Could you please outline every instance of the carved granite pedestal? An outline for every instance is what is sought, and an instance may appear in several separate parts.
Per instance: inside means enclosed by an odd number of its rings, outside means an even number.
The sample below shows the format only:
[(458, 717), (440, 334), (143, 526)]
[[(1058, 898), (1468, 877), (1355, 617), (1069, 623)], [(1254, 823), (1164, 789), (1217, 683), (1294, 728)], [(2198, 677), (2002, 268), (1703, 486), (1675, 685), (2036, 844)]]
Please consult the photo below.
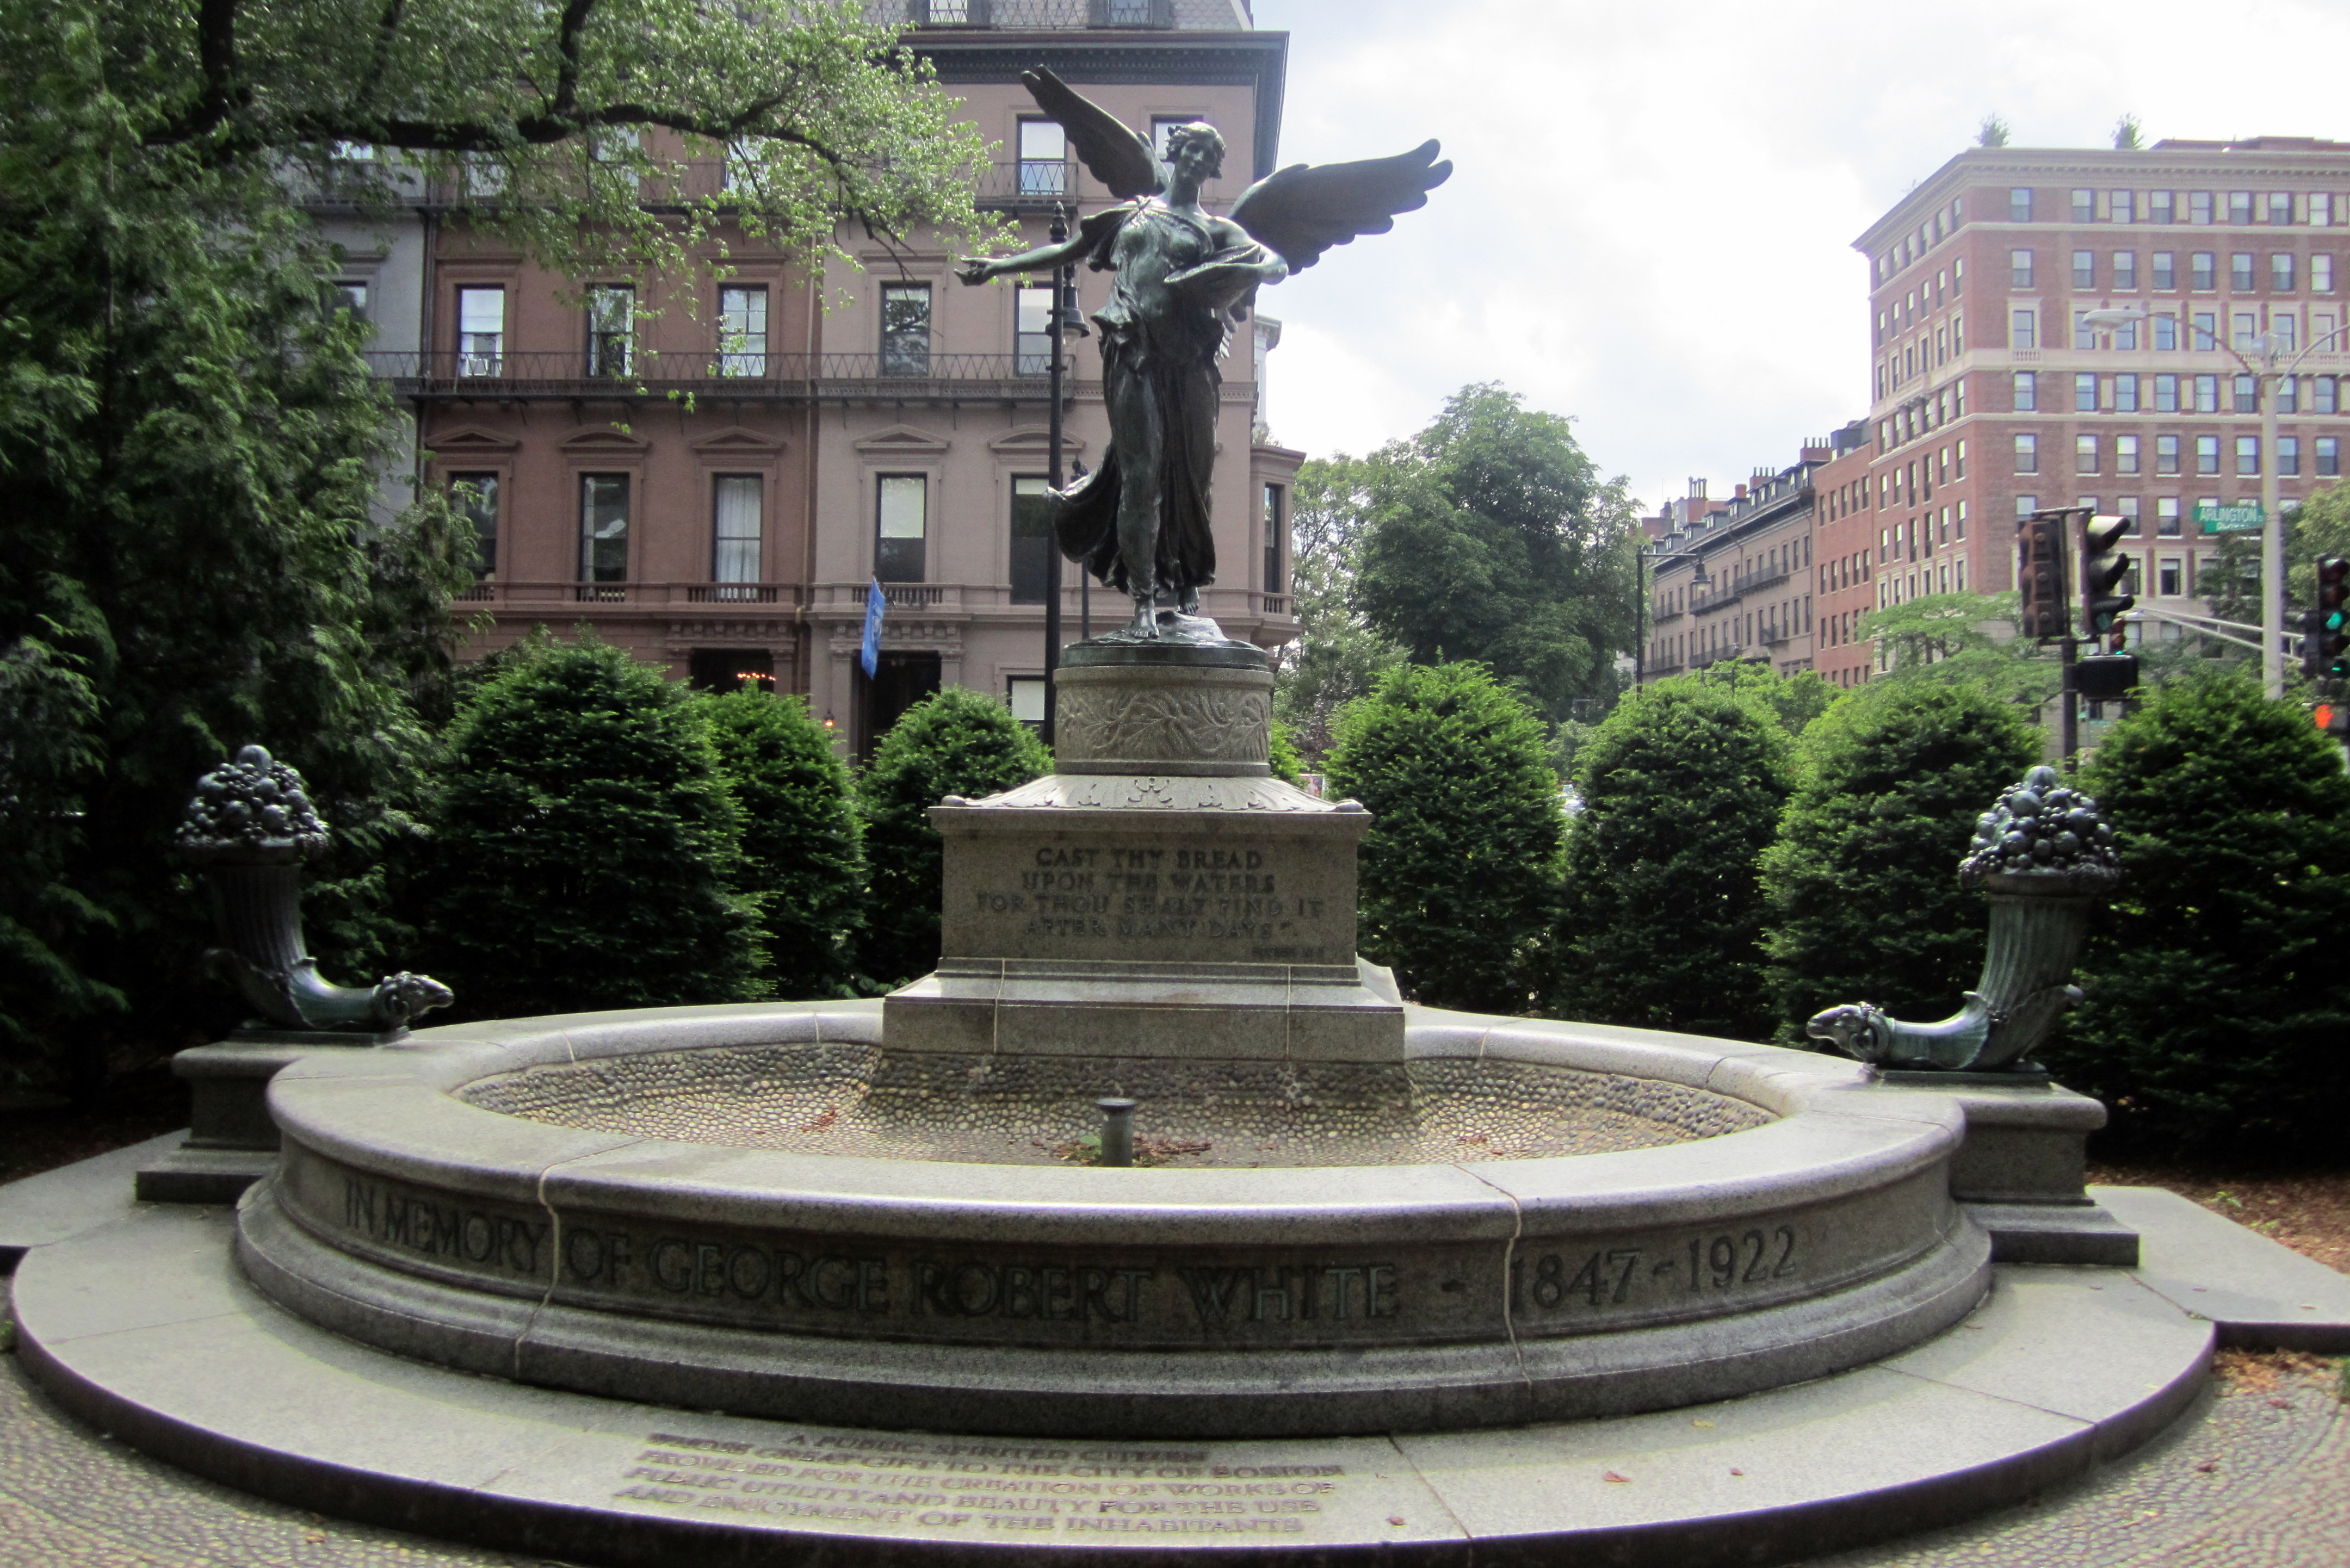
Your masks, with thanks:
[(1245, 644), (1079, 644), (1062, 672), (1058, 772), (983, 802), (951, 797), (931, 813), (944, 843), (942, 956), (937, 971), (887, 999), (886, 1027), (892, 1049), (963, 1053), (1399, 1062), (1404, 1054), (1404, 1013), (1390, 976), (1355, 955), (1357, 847), (1371, 819), (1355, 802), (1325, 803), (1269, 775), (1270, 672), (1263, 652)]

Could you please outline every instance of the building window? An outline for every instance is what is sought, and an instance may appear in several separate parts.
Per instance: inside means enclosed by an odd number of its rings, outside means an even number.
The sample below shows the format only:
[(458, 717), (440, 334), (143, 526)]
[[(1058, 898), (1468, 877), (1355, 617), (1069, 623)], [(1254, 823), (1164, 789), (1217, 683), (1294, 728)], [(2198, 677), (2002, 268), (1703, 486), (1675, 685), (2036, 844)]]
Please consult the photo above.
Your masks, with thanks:
[(2014, 472), (2020, 474), (2038, 472), (2038, 439), (2036, 433), (2023, 432), (2014, 435)]
[(630, 347), (635, 291), (631, 286), (591, 286), (587, 294), (587, 374), (591, 377), (628, 377), (630, 373)]
[(2268, 194), (2268, 222), (2273, 225), (2290, 225), (2292, 222), (2293, 198), (2290, 192), (2273, 192)]
[(2115, 437), (2115, 471), (2116, 474), (2134, 475), (2140, 472), (2140, 436), (2134, 434), (2125, 434)]
[(2260, 437), (2248, 435), (2237, 437), (2235, 442), (2235, 472), (2240, 476), (2257, 476), (2261, 471)]
[(2175, 476), (2180, 472), (2181, 450), (2181, 438), (2175, 434), (2164, 434), (2157, 436), (2157, 474), (2164, 476)]
[(2136, 253), (2128, 251), (2119, 251), (2112, 254), (2113, 287), (2118, 291), (2131, 291), (2137, 287)]
[(2329, 226), (2332, 222), (2332, 198), (2329, 192), (2314, 192), (2308, 198), (2308, 222), (2311, 226)]
[(2210, 192), (2193, 192), (2189, 196), (2189, 222), (2196, 224), (2208, 225), (2213, 222), (2213, 197)]
[(2278, 473), (2284, 476), (2298, 476), (2301, 472), (2301, 444), (2298, 436), (2279, 436), (2276, 445), (2276, 466)]
[(2232, 192), (2228, 193), (2228, 221), (2230, 225), (2250, 225), (2253, 221), (2253, 202), (2252, 193), (2246, 192)]
[(2333, 293), (2334, 288), (2334, 257), (2331, 254), (2313, 254), (2310, 259), (2310, 286), (2314, 293)]
[(1054, 286), (1021, 286), (1014, 290), (1015, 328), (1015, 375), (1025, 377), (1048, 376), (1051, 372), (1050, 316), (1054, 300)]
[(767, 316), (768, 290), (764, 286), (726, 286), (720, 289), (719, 324), (720, 375), (726, 377), (764, 377), (766, 373)]
[(2197, 291), (2210, 291), (2216, 288), (2216, 253), (2192, 253), (2190, 258), (2190, 287)]
[(2026, 248), (2011, 251), (2011, 283), (2013, 287), (2027, 288), (2033, 286), (2033, 252)]
[(2291, 312), (2272, 313), (2270, 323), (2271, 350), (2279, 353), (2293, 353), (2297, 348), (2297, 317)]
[(1953, 524), (1956, 539), (1962, 542), (1967, 537), (1968, 503), (1962, 499), (1956, 504)]
[(2332, 415), (2339, 411), (2336, 378), (2322, 376), (2313, 379), (2312, 412), (2319, 414)]
[[(712, 582), (722, 585), (756, 584), (762, 578), (763, 485), (759, 475), (721, 474), (713, 478)], [(722, 589), (719, 598), (751, 597), (746, 593), (731, 593)]]
[(2178, 323), (2176, 315), (2165, 313), (2155, 316), (2152, 319), (2153, 337), (2152, 346), (2156, 351), (2175, 351), (2179, 348)]
[[(1169, 135), (1179, 127), (1202, 121), (1206, 117), (1198, 115), (1154, 116), (1151, 130), (1151, 140), (1154, 151), (1162, 161), (1170, 158)], [(1142, 8), (1143, 0), (1136, 0), (1136, 9)], [(1111, 0), (1115, 6), (1120, 0)]]
[(2036, 411), (2036, 372), (2012, 373), (2013, 408), (2015, 411)]
[(2071, 192), (2073, 222), (2079, 223), (2095, 222), (2095, 199), (2094, 190), (2074, 189)]
[(878, 476), (875, 577), (883, 582), (920, 582), (926, 579), (926, 566), (928, 477), (918, 473)]
[(2232, 346), (2239, 351), (2250, 351), (2255, 348), (2258, 336), (2258, 316), (2256, 312), (2240, 311), (2231, 313)]
[(1283, 544), (1285, 535), (1284, 491), (1283, 485), (1269, 483), (1263, 486), (1263, 592), (1275, 594), (1284, 592)]
[(477, 578), (484, 581), (495, 580), (499, 528), (499, 473), (473, 472), (449, 474), (452, 504), (473, 524), (476, 542), (474, 568)]
[(2219, 377), (2212, 375), (2200, 375), (2194, 378), (2194, 410), (2200, 413), (2216, 413), (2219, 408)]
[(2095, 276), (2095, 252), (2079, 249), (2072, 254), (2072, 286), (2080, 289), (2094, 288)]
[(2113, 379), (2113, 409), (2117, 413), (2134, 413), (2139, 411), (2139, 377), (2135, 374), (2118, 374)]
[(2320, 477), (2334, 477), (2340, 475), (2339, 440), (2334, 437), (2319, 437), (2314, 439), (2314, 474)]
[(2275, 388), (2276, 411), (2280, 414), (2295, 414), (2299, 413), (2299, 378), (2288, 376), (2279, 379)]
[(2258, 411), (2258, 389), (2256, 377), (2240, 374), (2232, 378), (2232, 410), (2241, 413), (2253, 413)]
[(2200, 475), (2217, 475), (2220, 472), (2220, 438), (2215, 435), (2200, 435), (2196, 438), (2197, 465), (2196, 472)]
[(2175, 253), (2168, 251), (2158, 251), (2152, 254), (2152, 287), (2157, 290), (2174, 290), (2177, 286), (2175, 260)]
[(2153, 378), (2154, 389), (2153, 407), (2155, 411), (2174, 412), (2178, 411), (2178, 394), (2179, 378), (2174, 374), (2158, 374)]
[(2011, 311), (2011, 348), (2030, 349), (2036, 348), (2036, 312), (2026, 309)]
[(2140, 533), (2140, 498), (2133, 495), (2116, 498), (2116, 514), (2124, 519), (2124, 534), (2135, 537)]
[(458, 375), (465, 377), (495, 377), (502, 374), (504, 290), (500, 287), (464, 287), (457, 290), (458, 316)]
[(1010, 566), (1011, 602), (1017, 604), (1045, 604), (1049, 598), (1050, 552), (1053, 546), (1047, 477), (1040, 475), (1020, 475), (1012, 479), (1010, 501)]
[(2157, 535), (2160, 537), (2178, 537), (2181, 534), (2181, 502), (2178, 496), (2158, 497)]
[(1041, 729), (1045, 716), (1047, 682), (1044, 677), (1013, 676), (1007, 680), (1007, 701), (1011, 715), (1014, 720), (1034, 729)]
[(931, 323), (931, 290), (927, 283), (891, 283), (881, 286), (880, 374), (886, 377), (927, 377), (930, 373)]
[(2158, 576), (2158, 592), (2160, 597), (2178, 597), (2182, 592), (2182, 566), (2179, 557), (2165, 556), (2160, 559)]
[(2076, 473), (2087, 475), (2100, 472), (2099, 438), (2094, 434), (2084, 434), (2075, 437)]
[(2215, 312), (2199, 311), (2193, 313), (2191, 336), (2188, 347), (2191, 351), (2202, 351), (2223, 347), (2218, 332), (2219, 317)]
[(2117, 223), (2126, 223), (2133, 221), (2134, 193), (2126, 190), (2116, 190), (2110, 192), (2110, 204), (2111, 221)]
[(2095, 412), (2098, 407), (2098, 377), (2094, 373), (2076, 373), (2074, 378), (2074, 411)]
[(2033, 192), (2031, 188), (2011, 188), (2009, 221), (2016, 223), (2029, 223), (2033, 221)]
[(585, 584), (619, 584), (628, 580), (630, 493), (631, 483), (629, 474), (582, 474), (578, 571), (578, 580)]
[(2175, 221), (2176, 213), (2175, 192), (2167, 190), (2147, 192), (2147, 221), (2158, 223), (2169, 223)]
[(2254, 289), (2254, 256), (2252, 253), (2231, 253), (2230, 286), (2232, 292), (2248, 293)]
[(1018, 192), (1024, 196), (1057, 196), (1072, 194), (1066, 131), (1056, 121), (1037, 118), (1020, 119), (1017, 129)]
[(2275, 292), (2292, 292), (2294, 287), (2295, 258), (2293, 253), (2272, 253), (2271, 259), (2271, 289)]
[(338, 280), (331, 285), (333, 305), (362, 322), (369, 319), (369, 293), (368, 283), (359, 280)]
[(1954, 444), (1954, 462), (1955, 479), (1963, 480), (1966, 476), (1967, 451), (1967, 442), (1962, 438)]
[(2033, 494), (2019, 494), (2014, 497), (2013, 504), (2015, 515), (2020, 519), (2026, 518), (2038, 510), (2038, 497)]

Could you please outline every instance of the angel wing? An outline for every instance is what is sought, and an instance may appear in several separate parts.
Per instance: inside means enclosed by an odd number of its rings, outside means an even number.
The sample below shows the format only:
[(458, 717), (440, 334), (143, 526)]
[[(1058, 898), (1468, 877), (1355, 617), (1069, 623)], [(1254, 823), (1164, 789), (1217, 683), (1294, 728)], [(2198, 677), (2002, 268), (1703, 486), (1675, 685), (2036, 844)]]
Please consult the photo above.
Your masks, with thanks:
[(1165, 190), (1167, 174), (1148, 140), (1100, 106), (1073, 90), (1049, 69), (1041, 66), (1023, 72), (1021, 79), (1041, 109), (1062, 126), (1086, 167), (1120, 201)]
[(1294, 273), (1314, 265), (1326, 249), (1363, 235), (1390, 231), (1394, 215), (1425, 206), (1429, 192), (1448, 179), (1453, 168), (1449, 161), (1438, 161), (1439, 142), (1432, 139), (1411, 151), (1388, 158), (1320, 166), (1299, 164), (1282, 169), (1245, 190), (1228, 214), (1260, 242), (1281, 255)]

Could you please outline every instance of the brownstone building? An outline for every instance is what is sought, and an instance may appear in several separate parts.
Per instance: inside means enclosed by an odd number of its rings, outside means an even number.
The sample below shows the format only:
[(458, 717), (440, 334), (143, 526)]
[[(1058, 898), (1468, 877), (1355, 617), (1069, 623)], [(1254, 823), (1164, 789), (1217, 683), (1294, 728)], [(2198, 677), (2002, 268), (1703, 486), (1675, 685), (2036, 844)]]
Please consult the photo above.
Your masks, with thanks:
[[(546, 625), (564, 634), (583, 622), (636, 655), (714, 686), (751, 676), (801, 693), (861, 752), (915, 699), (946, 682), (993, 692), (1026, 718), (1042, 716), (1046, 548), (1038, 498), (1048, 467), (1048, 287), (962, 286), (942, 242), (922, 234), (897, 252), (844, 233), (840, 243), (859, 265), (812, 279), (738, 233), (725, 234), (730, 276), (556, 278), (460, 223), (445, 202), (427, 202), (419, 347), (384, 349), (379, 361), (417, 416), (426, 483), (470, 484), (485, 545), (475, 603), (493, 619), (475, 656)], [(1110, 202), (1017, 82), (1021, 70), (1042, 63), (1143, 131), (1204, 119), (1226, 138), (1225, 174), (1205, 194), (1219, 211), (1274, 165), (1285, 67), (1286, 35), (1255, 30), (1243, 0), (868, 0), (875, 19), (899, 24), (999, 151), (980, 201), (1015, 221), (1024, 245), (1041, 244), (1056, 209), (1074, 219)], [(1225, 362), (1214, 510), (1219, 571), (1202, 606), (1233, 636), (1276, 647), (1296, 634), (1287, 595), (1287, 487), (1303, 455), (1259, 440), (1256, 380), (1276, 328), (1249, 322)], [(1070, 340), (1066, 458), (1097, 462), (1107, 431), (1091, 345)], [(889, 604), (876, 680), (858, 661), (868, 584), (878, 578)], [(1084, 598), (1074, 567), (1064, 575), (1065, 640), (1079, 636)], [(1106, 282), (1079, 275), (1082, 310), (1106, 299)], [(723, 192), (723, 163), (691, 175)], [(1107, 602), (1096, 618), (1122, 621), (1129, 607)]]

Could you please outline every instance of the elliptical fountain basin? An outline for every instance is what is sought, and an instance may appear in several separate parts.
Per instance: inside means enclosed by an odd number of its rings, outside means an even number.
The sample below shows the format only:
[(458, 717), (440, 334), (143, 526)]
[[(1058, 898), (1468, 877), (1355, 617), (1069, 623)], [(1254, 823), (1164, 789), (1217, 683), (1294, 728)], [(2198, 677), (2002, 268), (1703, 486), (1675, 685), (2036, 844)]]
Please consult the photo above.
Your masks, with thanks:
[[(1628, 1104), (1737, 1130), (1607, 1152), (1379, 1164), (1128, 1168), (804, 1152), (556, 1125), (467, 1103), (486, 1083), (663, 1054), (881, 1046), (876, 1002), (660, 1009), (423, 1030), (399, 1045), (288, 1066), (269, 1088), (284, 1153), (240, 1208), (239, 1256), (248, 1275), (284, 1307), (345, 1335), (409, 1357), (526, 1383), (697, 1409), (889, 1428), (1138, 1438), (1263, 1436), (1441, 1429), (1614, 1415), (1718, 1399), (1814, 1377), (1887, 1355), (1950, 1327), (1989, 1287), (1990, 1242), (1950, 1197), (1950, 1168), (1965, 1137), (1965, 1108), (1949, 1095), (1887, 1088), (1859, 1064), (1779, 1048), (1641, 1031), (1411, 1010), (1404, 1068), (1456, 1084), (1479, 1070), (1630, 1081)], [(1105, 1093), (1131, 1064), (1099, 1059)]]

